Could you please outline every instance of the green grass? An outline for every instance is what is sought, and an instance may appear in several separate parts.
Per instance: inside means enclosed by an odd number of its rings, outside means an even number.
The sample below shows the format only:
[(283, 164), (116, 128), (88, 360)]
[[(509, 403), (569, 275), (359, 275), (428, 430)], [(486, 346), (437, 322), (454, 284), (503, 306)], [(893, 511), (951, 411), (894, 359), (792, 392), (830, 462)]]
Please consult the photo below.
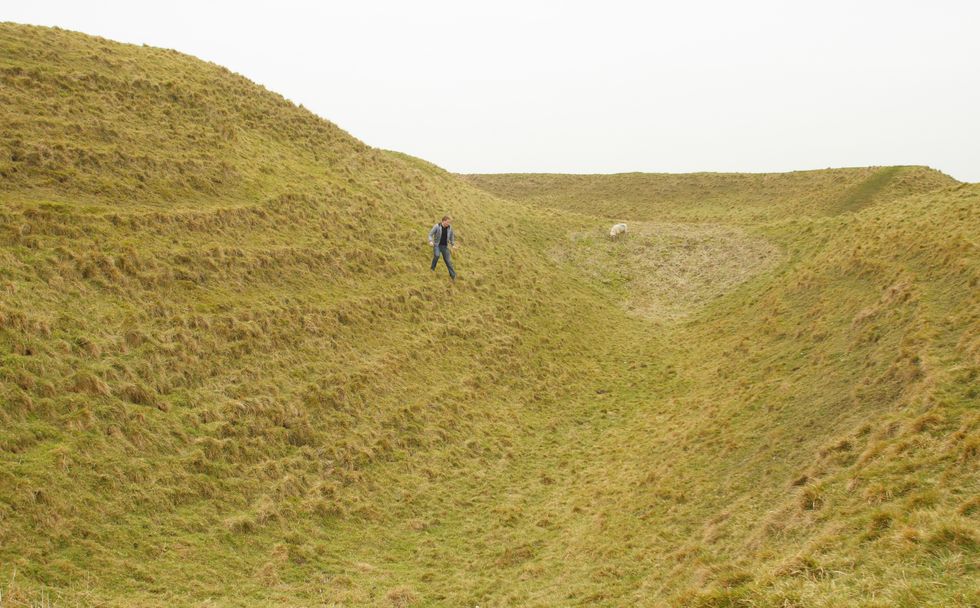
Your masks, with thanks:
[[(218, 606), (971, 606), (977, 603), (980, 319), (979, 188), (922, 168), (870, 168), (765, 175), (455, 176), (409, 155), (371, 149), (322, 119), (224, 69), (171, 51), (124, 45), (59, 30), (2, 24), (0, 42), (0, 606)], [(446, 211), (457, 217), (459, 282), (428, 271), (427, 229)], [(628, 221), (634, 234), (618, 242), (603, 237), (611, 217)]]
[(718, 222), (743, 225), (793, 219), (814, 218), (854, 210), (877, 201), (888, 201), (899, 197), (947, 188), (956, 184), (955, 180), (933, 169), (914, 167), (871, 167), (760, 174), (728, 173), (655, 174), (641, 173), (594, 175), (528, 174), (506, 174), (462, 175), (463, 179), (476, 186), (503, 197), (535, 205), (616, 219), (637, 221), (644, 220), (683, 222)]

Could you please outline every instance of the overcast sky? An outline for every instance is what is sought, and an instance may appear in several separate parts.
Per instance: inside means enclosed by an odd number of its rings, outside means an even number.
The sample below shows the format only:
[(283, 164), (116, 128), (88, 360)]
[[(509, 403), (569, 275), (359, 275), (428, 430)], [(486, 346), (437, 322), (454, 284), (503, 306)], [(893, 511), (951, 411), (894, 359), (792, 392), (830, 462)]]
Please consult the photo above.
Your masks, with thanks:
[(415, 1), (277, 2), (102, 2), (30, 0), (0, 5), (0, 20), (58, 26), (122, 41), (172, 48), (227, 66), (329, 119), (370, 145), (407, 152), (458, 172), (780, 171), (844, 166), (926, 164), (966, 181), (980, 181), (980, 1), (650, 2)]

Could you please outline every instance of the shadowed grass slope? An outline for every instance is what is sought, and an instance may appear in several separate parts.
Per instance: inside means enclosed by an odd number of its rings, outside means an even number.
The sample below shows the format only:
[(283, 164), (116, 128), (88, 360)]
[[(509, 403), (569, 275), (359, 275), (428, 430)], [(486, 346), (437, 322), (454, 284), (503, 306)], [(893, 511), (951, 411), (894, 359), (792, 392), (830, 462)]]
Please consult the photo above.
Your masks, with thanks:
[[(222, 68), (170, 51), (129, 46), (59, 30), (2, 24), (0, 42), (0, 590), (11, 605), (418, 606), (763, 606), (974, 605), (978, 539), (978, 237), (980, 190), (922, 168), (863, 169), (762, 176), (654, 176), (673, 197), (659, 202), (621, 186), (596, 206), (594, 183), (573, 176), (545, 195), (499, 199), (419, 159), (369, 148), (326, 121)], [(425, 231), (446, 210), (458, 217), (460, 282), (429, 273)], [(606, 221), (582, 213), (650, 222), (633, 241), (614, 243), (596, 237)], [(623, 309), (649, 305), (654, 322)], [(682, 224), (706, 219), (740, 226)]]

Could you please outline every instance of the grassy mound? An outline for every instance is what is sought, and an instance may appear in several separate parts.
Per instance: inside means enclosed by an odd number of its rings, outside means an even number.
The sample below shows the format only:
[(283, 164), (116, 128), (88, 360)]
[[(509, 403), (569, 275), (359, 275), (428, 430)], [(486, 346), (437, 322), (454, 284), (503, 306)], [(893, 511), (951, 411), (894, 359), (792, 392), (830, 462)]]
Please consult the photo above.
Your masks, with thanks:
[[(0, 580), (11, 582), (5, 598), (41, 585), (61, 589), (66, 597), (126, 605), (169, 604), (227, 595), (232, 602), (307, 601), (360, 564), (344, 547), (354, 533), (341, 530), (412, 512), (410, 494), (472, 461), (480, 468), (507, 455), (511, 438), (525, 431), (524, 410), (544, 407), (577, 384), (566, 378), (579, 363), (560, 351), (539, 347), (567, 324), (570, 341), (589, 352), (592, 320), (561, 304), (594, 297), (591, 286), (548, 271), (548, 263), (519, 242), (552, 243), (552, 219), (480, 193), (423, 161), (368, 148), (329, 123), (219, 67), (171, 51), (133, 47), (57, 30), (4, 25), (0, 32), (3, 102), (0, 324), (2, 360), (0, 451)], [(447, 210), (460, 217), (459, 285), (450, 286), (443, 268), (431, 275), (425, 232)], [(383, 535), (361, 549), (384, 549)], [(413, 481), (391, 482), (396, 469)]]
[[(456, 177), (416, 158), (369, 148), (330, 123), (222, 68), (170, 51), (125, 45), (58, 30), (2, 24), (0, 32), (0, 596), (11, 605), (154, 606), (188, 605), (485, 606), (626, 605), (761, 606), (974, 605), (977, 556), (980, 331), (977, 247), (980, 189), (920, 168), (859, 169), (766, 176)], [(425, 232), (447, 210), (457, 217), (459, 282), (429, 271)], [(609, 242), (602, 218), (624, 218), (637, 227), (628, 241)], [(644, 180), (671, 196), (652, 200)]]

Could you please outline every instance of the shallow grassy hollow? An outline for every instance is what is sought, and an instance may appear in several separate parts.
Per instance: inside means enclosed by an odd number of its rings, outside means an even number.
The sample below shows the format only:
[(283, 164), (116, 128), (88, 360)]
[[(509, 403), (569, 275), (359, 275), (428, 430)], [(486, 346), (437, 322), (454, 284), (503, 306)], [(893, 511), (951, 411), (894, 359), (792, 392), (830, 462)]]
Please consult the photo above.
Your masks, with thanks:
[[(977, 603), (980, 312), (977, 252), (980, 188), (920, 167), (850, 169), (765, 175), (453, 176), (419, 159), (369, 148), (322, 119), (222, 68), (171, 51), (124, 45), (59, 30), (2, 24), (0, 38), (0, 585), (3, 605), (126, 606), (669, 606), (971, 606)], [(447, 210), (457, 217), (459, 282), (428, 271), (427, 228)], [(611, 219), (628, 220), (635, 234), (615, 243), (604, 236)]]

